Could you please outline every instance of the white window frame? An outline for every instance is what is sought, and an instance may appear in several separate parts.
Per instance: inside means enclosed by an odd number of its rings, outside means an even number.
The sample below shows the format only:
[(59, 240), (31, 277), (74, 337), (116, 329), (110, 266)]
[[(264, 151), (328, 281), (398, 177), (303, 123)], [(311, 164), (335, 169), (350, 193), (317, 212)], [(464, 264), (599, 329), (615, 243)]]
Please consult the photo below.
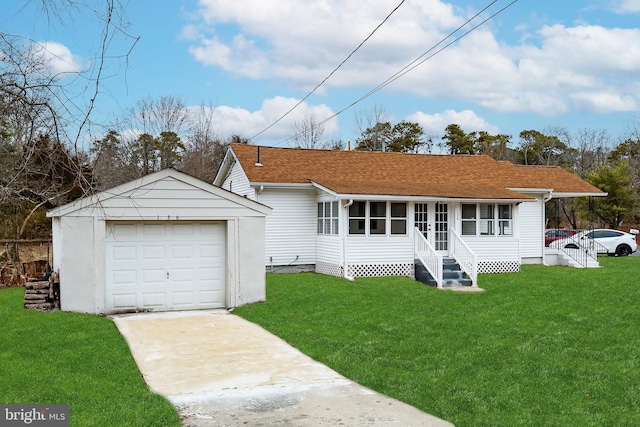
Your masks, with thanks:
[[(497, 216), (498, 226), (498, 231), (499, 235), (504, 236), (513, 236), (513, 205), (509, 204), (498, 204), (497, 207), (498, 212)], [(502, 216), (503, 212), (500, 207), (508, 207), (508, 217), (504, 218)]]
[(339, 234), (339, 201), (335, 200), (336, 201), (318, 202), (317, 204), (318, 208), (317, 213), (317, 235), (331, 235), (335, 236)]
[[(367, 225), (368, 203), (365, 201), (354, 201), (352, 205), (348, 209), (348, 216), (347, 220), (348, 224), (348, 234), (351, 236), (363, 236), (367, 235)], [(352, 216), (352, 211), (356, 209), (357, 206), (360, 206), (360, 204), (364, 204), (364, 216), (356, 215)], [(363, 227), (361, 229), (360, 227), (356, 228), (357, 232), (352, 232), (352, 226), (351, 228), (352, 221), (358, 221), (358, 223), (362, 222)]]
[[(389, 207), (389, 212), (390, 220), (389, 231), (390, 235), (394, 236), (399, 235), (407, 235), (408, 211), (408, 204), (405, 202), (390, 202)], [(394, 217), (394, 205), (399, 205), (404, 206), (404, 216), (395, 215)], [(394, 232), (394, 228), (398, 226), (402, 226), (403, 232)]]
[[(348, 218), (347, 220), (349, 224), (348, 231), (349, 236), (365, 236), (369, 237), (386, 236), (408, 236), (408, 222), (409, 208), (407, 202), (396, 202), (372, 200), (374, 201), (354, 201), (354, 204), (349, 207)], [(384, 205), (384, 217), (379, 211), (377, 216), (372, 216), (371, 211), (371, 207), (372, 203), (379, 203)], [(364, 216), (352, 216), (352, 211), (357, 208), (351, 208), (357, 203), (364, 203)], [(395, 205), (404, 205), (404, 216), (393, 216), (398, 211), (391, 208)], [(364, 230), (358, 227), (354, 233), (351, 225), (353, 221), (364, 221)], [(399, 226), (404, 231), (400, 233), (395, 231)], [(373, 225), (377, 225), (382, 227), (373, 227)], [(401, 224), (405, 224), (403, 228)]]
[[(513, 204), (486, 203), (461, 203), (461, 218), (462, 228), (461, 232), (463, 236), (474, 236), (483, 238), (499, 236), (513, 236)], [(473, 206), (476, 208), (472, 211), (467, 208), (465, 213), (465, 206)], [(473, 224), (474, 233), (469, 233), (470, 229), (470, 224)], [(504, 207), (508, 208), (505, 212)], [(506, 211), (508, 215), (504, 215)]]

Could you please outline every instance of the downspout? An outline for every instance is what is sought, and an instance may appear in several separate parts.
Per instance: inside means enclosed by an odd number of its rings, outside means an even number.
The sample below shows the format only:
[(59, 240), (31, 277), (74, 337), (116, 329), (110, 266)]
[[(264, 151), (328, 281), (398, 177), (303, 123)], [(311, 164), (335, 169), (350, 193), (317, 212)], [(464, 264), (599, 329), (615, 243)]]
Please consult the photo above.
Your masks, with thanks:
[(354, 277), (348, 275), (347, 254), (347, 241), (349, 221), (348, 220), (348, 211), (350, 206), (354, 203), (354, 199), (350, 199), (347, 204), (344, 205), (345, 210), (346, 214), (345, 226), (343, 227), (344, 231), (343, 242), (343, 277), (348, 280), (354, 281)]
[(553, 191), (552, 189), (548, 191), (548, 195), (543, 197), (542, 212), (543, 210), (542, 221), (542, 227), (543, 233), (542, 238), (540, 243), (542, 246), (542, 264), (546, 266), (548, 264), (546, 260), (546, 249), (544, 241), (545, 230), (547, 225), (546, 218), (546, 203), (553, 198)]
[(256, 192), (256, 201), (260, 202), (261, 200), (260, 196), (261, 194), (264, 190), (264, 185), (260, 185)]

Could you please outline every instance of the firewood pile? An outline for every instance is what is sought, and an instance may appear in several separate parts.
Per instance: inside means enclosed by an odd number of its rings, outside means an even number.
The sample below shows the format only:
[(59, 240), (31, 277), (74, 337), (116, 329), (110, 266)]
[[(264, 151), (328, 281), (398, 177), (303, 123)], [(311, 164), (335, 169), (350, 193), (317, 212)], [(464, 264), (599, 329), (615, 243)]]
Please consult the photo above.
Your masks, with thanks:
[(23, 286), (25, 282), (42, 280), (48, 271), (50, 255), (50, 241), (43, 239), (38, 240), (5, 240), (1, 241), (0, 252), (0, 287), (19, 286)]
[(47, 260), (35, 260), (19, 264), (23, 267), (21, 269), (17, 268), (15, 263), (11, 261), (0, 262), (0, 287), (21, 286), (27, 282), (40, 280), (41, 278), (45, 276), (47, 268)]
[(23, 277), (15, 266), (14, 262), (2, 262), (0, 265), (0, 287), (21, 286), (24, 282)]
[(24, 309), (35, 309), (43, 311), (56, 309), (60, 309), (60, 294), (59, 289), (60, 285), (58, 276), (56, 273), (52, 273), (48, 280), (44, 280), (27, 282), (25, 284)]

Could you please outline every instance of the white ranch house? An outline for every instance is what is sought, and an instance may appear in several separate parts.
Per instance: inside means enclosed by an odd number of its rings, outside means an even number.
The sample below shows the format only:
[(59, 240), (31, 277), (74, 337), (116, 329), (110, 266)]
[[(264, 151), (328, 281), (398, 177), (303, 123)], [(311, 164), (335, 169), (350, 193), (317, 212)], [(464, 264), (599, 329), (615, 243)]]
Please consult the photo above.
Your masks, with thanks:
[(415, 276), (414, 264), (418, 258), (442, 287), (442, 260), (449, 257), (458, 261), (476, 286), (478, 273), (518, 272), (522, 264), (559, 263), (556, 255), (545, 257), (544, 235), (545, 227), (545, 202), (553, 198), (599, 196), (606, 194), (560, 167), (524, 166), (496, 160), (484, 155), (431, 155), (378, 152), (277, 148), (232, 143), (214, 181), (215, 185), (273, 208), (272, 214), (266, 218), (266, 240), (265, 261), (267, 268), (305, 270), (348, 278), (392, 275)]

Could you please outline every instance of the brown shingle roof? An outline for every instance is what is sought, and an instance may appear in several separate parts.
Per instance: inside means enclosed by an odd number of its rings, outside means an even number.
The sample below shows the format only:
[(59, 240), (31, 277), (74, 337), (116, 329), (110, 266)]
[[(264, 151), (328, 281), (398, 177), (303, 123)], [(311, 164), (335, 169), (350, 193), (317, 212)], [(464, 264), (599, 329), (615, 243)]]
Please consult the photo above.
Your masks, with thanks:
[(280, 148), (260, 146), (260, 166), (256, 166), (258, 159), (258, 146), (246, 144), (232, 144), (231, 147), (250, 181), (262, 183), (307, 183), (314, 182), (340, 194), (411, 196), (492, 199), (530, 199), (525, 195), (507, 188), (555, 188), (562, 187), (564, 192), (578, 192), (593, 193), (599, 190), (557, 166), (538, 169), (528, 166), (517, 166), (507, 162), (499, 162), (485, 155), (425, 155), (382, 152)]

